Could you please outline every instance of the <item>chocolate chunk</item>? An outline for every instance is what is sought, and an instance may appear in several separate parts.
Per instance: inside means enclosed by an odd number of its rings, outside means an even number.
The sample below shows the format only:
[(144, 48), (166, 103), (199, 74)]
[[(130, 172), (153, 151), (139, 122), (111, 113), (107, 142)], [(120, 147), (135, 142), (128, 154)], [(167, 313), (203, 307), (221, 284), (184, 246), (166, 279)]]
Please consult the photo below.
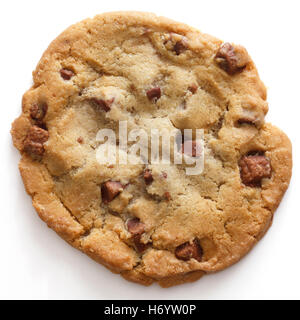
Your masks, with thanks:
[(245, 64), (241, 64), (233, 46), (229, 43), (224, 43), (219, 49), (216, 55), (216, 58), (218, 63), (221, 68), (225, 70), (228, 74), (232, 75), (240, 71), (246, 66)]
[(81, 136), (77, 138), (77, 142), (81, 144), (84, 142), (83, 136), (82, 138)]
[(161, 91), (160, 87), (154, 87), (156, 88), (149, 89), (147, 92), (147, 96), (149, 100), (156, 102), (161, 96)]
[(146, 185), (150, 185), (153, 181), (153, 177), (151, 171), (148, 169), (147, 168), (144, 172), (144, 178)]
[(107, 204), (109, 202), (110, 202), (119, 195), (122, 190), (123, 192), (123, 187), (121, 183), (116, 181), (108, 181), (104, 183), (103, 183), (101, 187), (101, 189), (102, 201)]
[(27, 135), (27, 139), (34, 142), (43, 144), (44, 143), (48, 140), (49, 136), (49, 132), (37, 126), (32, 126), (29, 130)]
[(74, 76), (74, 72), (73, 71), (69, 69), (64, 68), (60, 70), (60, 74), (63, 79), (65, 80), (69, 80)]
[(186, 42), (185, 38), (180, 39), (182, 40), (176, 42), (173, 48), (174, 52), (175, 50), (176, 55), (180, 55), (182, 53), (188, 48), (187, 41)]
[(200, 156), (201, 152), (201, 147), (200, 143), (195, 140), (187, 140), (189, 141), (185, 141), (182, 145), (182, 153), (191, 157), (196, 157)]
[(168, 176), (166, 172), (162, 171), (162, 177), (165, 179), (167, 179)]
[(203, 254), (203, 250), (197, 239), (194, 239), (192, 243), (188, 242), (186, 242), (176, 247), (175, 251), (175, 255), (178, 259), (186, 261), (190, 260), (192, 258), (196, 259), (197, 261), (201, 262)]
[(111, 105), (113, 104), (114, 100), (114, 98), (113, 98), (109, 100), (105, 100), (101, 99), (93, 98), (92, 101), (98, 108), (106, 112), (110, 111), (111, 109)]
[(171, 198), (171, 196), (169, 192), (167, 190), (164, 194), (164, 197), (167, 198), (165, 199), (169, 201)]
[(127, 226), (128, 230), (133, 236), (133, 241), (137, 251), (141, 252), (145, 251), (148, 246), (148, 245), (141, 242), (141, 236), (145, 231), (145, 224), (141, 222), (138, 218), (134, 218), (129, 220), (128, 219)]
[(31, 141), (25, 140), (24, 147), (24, 151), (29, 154), (38, 156), (42, 156), (43, 155), (45, 150), (43, 145), (39, 143), (36, 143)]
[(193, 84), (189, 86), (188, 89), (192, 94), (195, 94), (197, 92), (198, 86), (195, 84)]
[(141, 236), (139, 235), (135, 236), (134, 236), (133, 240), (136, 248), (139, 253), (143, 252), (147, 249), (149, 245), (142, 242), (141, 241)]
[(35, 103), (31, 106), (30, 110), (30, 114), (31, 118), (35, 120), (40, 121), (44, 118), (47, 112), (48, 108), (47, 104), (45, 103), (39, 104)]
[(39, 156), (42, 156), (45, 150), (43, 144), (47, 141), (49, 137), (49, 132), (37, 126), (32, 126), (29, 130), (26, 138), (24, 142), (24, 151), (27, 153)]
[(271, 169), (270, 160), (266, 157), (263, 155), (245, 155), (247, 156), (243, 156), (239, 163), (240, 169), (241, 180), (245, 185), (254, 187), (256, 186), (260, 186), (261, 184), (261, 180), (264, 178), (270, 178), (271, 176)]
[(127, 227), (129, 232), (134, 235), (141, 235), (145, 230), (145, 224), (141, 222), (138, 218), (134, 218), (127, 221)]

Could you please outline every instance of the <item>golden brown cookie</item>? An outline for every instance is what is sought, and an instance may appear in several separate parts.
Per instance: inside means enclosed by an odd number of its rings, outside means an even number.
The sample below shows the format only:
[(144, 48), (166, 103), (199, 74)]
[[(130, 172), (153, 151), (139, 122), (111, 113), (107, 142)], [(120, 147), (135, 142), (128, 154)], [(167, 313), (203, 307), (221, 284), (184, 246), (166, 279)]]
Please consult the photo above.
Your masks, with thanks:
[[(19, 166), (26, 190), (32, 198), (33, 204), (40, 217), (65, 240), (114, 272), (119, 273), (129, 280), (148, 285), (155, 281), (165, 287), (196, 280), (206, 273), (218, 271), (235, 263), (249, 251), (265, 233), (271, 224), (273, 215), (288, 186), (292, 168), (291, 144), (285, 134), (272, 125), (263, 122), (268, 109), (265, 87), (259, 78), (255, 65), (243, 47), (221, 41), (181, 23), (147, 13), (123, 12), (102, 14), (73, 25), (55, 39), (43, 55), (33, 75), (34, 84), (23, 96), (22, 113), (12, 126), (13, 143), (23, 154)], [(118, 131), (119, 120), (127, 121), (129, 129), (143, 129), (148, 132), (152, 128), (162, 128), (167, 130), (204, 129), (204, 171), (198, 175), (186, 175), (185, 164), (100, 164), (96, 156), (99, 143), (96, 137), (99, 130), (105, 128)], [(182, 144), (181, 151), (192, 157), (197, 157), (197, 148), (193, 140)]]

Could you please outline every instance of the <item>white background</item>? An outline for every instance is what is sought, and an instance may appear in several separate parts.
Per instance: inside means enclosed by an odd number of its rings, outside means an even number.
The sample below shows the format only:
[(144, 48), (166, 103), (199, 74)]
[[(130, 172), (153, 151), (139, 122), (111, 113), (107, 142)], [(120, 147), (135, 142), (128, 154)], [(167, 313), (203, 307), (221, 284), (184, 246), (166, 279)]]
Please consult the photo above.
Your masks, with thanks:
[[(0, 101), (1, 156), (0, 177), (0, 298), (5, 299), (276, 299), (300, 299), (300, 211), (299, 207), (300, 193), (299, 159), (300, 105), (299, 99), (300, 87), (299, 75), (300, 67), (299, 22), (300, 4), (299, 0), (271, 1), (262, 0), (252, 1), (150, 0), (68, 1), (64, 0), (38, 1), (9, 1), (0, 1), (0, 65), (1, 96)], [(294, 170), (290, 188), (275, 215), (273, 225), (267, 234), (251, 252), (237, 264), (226, 270), (213, 275), (203, 277), (200, 281), (167, 289), (163, 289), (156, 285), (147, 288), (126, 281), (110, 272), (64, 242), (38, 218), (25, 191), (17, 168), (19, 153), (13, 148), (9, 131), (12, 120), (20, 114), (22, 93), (31, 86), (31, 74), (43, 52), (54, 38), (69, 25), (102, 12), (128, 10), (150, 11), (188, 24), (227, 41), (239, 43), (245, 46), (256, 63), (262, 79), (268, 87), (268, 98), (270, 109), (267, 120), (277, 125), (289, 135), (293, 144)]]

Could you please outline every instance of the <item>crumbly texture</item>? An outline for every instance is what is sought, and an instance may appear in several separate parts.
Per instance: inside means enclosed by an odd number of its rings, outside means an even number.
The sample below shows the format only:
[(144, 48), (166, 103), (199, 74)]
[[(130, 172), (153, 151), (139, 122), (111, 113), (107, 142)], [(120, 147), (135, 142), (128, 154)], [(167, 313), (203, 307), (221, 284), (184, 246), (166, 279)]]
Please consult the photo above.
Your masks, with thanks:
[[(205, 274), (221, 270), (235, 263), (253, 247), (271, 225), (273, 214), (288, 187), (292, 166), (291, 144), (286, 135), (274, 126), (263, 121), (267, 111), (266, 90), (249, 55), (243, 47), (221, 41), (181, 23), (147, 13), (122, 12), (102, 14), (71, 26), (52, 42), (33, 73), (34, 84), (23, 96), (22, 113), (12, 126), (13, 144), (20, 150), (22, 157), (19, 166), (26, 190), (32, 198), (33, 205), (41, 218), (65, 240), (114, 272), (119, 273), (127, 279), (146, 285), (156, 282), (165, 287), (196, 280)], [(99, 129), (106, 128), (117, 130), (119, 120), (128, 120), (128, 130), (141, 128), (149, 132), (151, 128), (165, 129), (167, 133), (174, 129), (204, 129), (205, 151), (204, 173), (189, 177), (185, 172), (186, 165), (100, 165), (96, 158), (97, 145), (96, 136)]]

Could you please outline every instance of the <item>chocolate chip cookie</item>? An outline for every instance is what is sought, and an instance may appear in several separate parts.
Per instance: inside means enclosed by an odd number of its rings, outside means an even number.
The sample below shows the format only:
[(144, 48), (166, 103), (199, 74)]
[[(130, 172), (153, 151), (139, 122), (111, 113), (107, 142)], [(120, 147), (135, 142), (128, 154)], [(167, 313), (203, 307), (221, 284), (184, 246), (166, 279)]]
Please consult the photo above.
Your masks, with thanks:
[[(156, 282), (165, 287), (196, 280), (205, 274), (221, 270), (238, 261), (254, 246), (271, 225), (273, 215), (288, 187), (292, 168), (291, 143), (284, 133), (264, 120), (267, 111), (266, 90), (248, 53), (243, 47), (217, 39), (181, 23), (147, 13), (123, 12), (102, 14), (73, 25), (56, 38), (46, 50), (33, 73), (34, 84), (23, 96), (21, 115), (12, 124), (12, 135), (14, 144), (22, 156), (19, 166), (26, 190), (32, 198), (33, 205), (41, 218), (65, 240), (111, 270), (130, 280), (146, 285)], [(204, 168), (200, 175), (186, 175), (186, 163), (177, 163), (100, 164), (96, 156), (99, 145), (97, 134), (102, 128), (118, 131), (119, 121), (127, 121), (129, 130), (158, 128), (167, 130), (203, 129)], [(196, 142), (192, 139), (179, 144), (178, 150), (192, 158), (199, 156)]]

